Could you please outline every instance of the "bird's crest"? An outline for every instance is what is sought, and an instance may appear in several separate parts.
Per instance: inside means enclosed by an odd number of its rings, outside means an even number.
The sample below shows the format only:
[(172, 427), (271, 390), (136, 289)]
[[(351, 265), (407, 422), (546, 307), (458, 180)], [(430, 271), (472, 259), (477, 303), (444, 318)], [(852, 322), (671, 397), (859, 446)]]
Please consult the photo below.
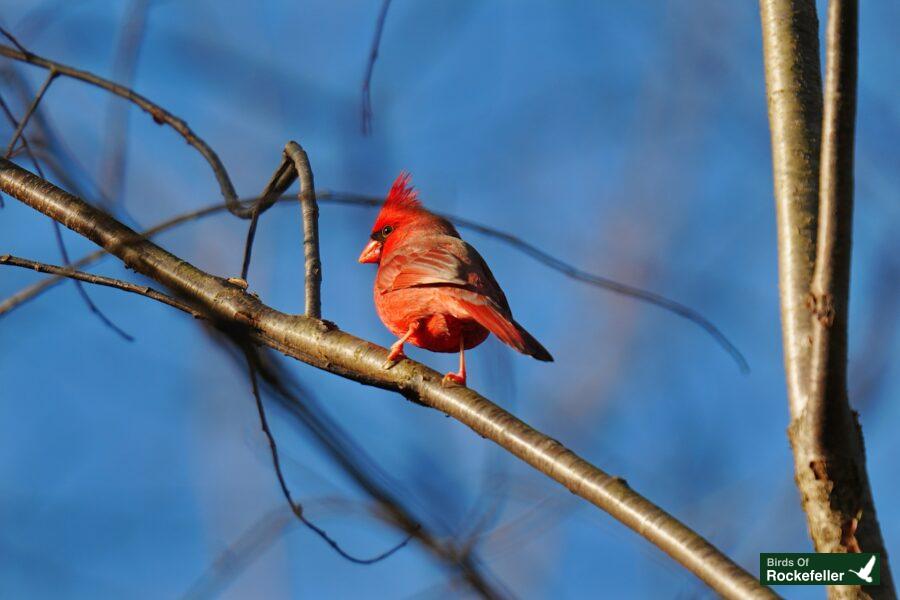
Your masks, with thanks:
[(410, 185), (411, 175), (408, 171), (401, 171), (393, 184), (384, 204), (385, 207), (412, 209), (417, 209), (421, 208), (421, 204), (418, 198), (418, 192)]

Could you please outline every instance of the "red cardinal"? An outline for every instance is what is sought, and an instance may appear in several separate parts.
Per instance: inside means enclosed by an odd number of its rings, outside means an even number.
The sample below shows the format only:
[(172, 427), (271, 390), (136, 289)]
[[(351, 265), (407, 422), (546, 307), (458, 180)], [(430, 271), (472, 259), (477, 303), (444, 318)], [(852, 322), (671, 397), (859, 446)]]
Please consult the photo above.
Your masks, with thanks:
[(418, 200), (417, 193), (409, 184), (411, 175), (402, 172), (394, 183), (376, 220), (368, 243), (358, 259), (360, 263), (375, 263), (379, 265), (374, 286), (374, 300), (378, 315), (390, 331), (399, 338), (391, 347), (386, 368), (404, 356), (403, 347), (406, 342), (436, 352), (460, 352), (459, 373), (447, 373), (443, 381), (466, 385), (465, 351), (482, 343), (490, 333), (520, 352), (542, 361), (553, 361), (552, 356), (539, 342), (514, 320), (506, 297), (484, 260), (472, 246), (463, 241), (451, 223), (425, 209)]

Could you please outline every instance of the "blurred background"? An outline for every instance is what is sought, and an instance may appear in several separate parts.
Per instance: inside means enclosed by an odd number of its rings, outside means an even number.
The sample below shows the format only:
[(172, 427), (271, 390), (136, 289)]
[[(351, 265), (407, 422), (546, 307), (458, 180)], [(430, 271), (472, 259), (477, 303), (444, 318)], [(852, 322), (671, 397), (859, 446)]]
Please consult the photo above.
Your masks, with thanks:
[[(778, 307), (775, 218), (757, 3), (684, 0), (648, 3), (393, 0), (371, 82), (372, 134), (361, 133), (361, 88), (381, 2), (0, 0), (0, 23), (35, 53), (121, 81), (183, 118), (218, 152), (242, 197), (260, 193), (290, 138), (308, 150), (318, 188), (383, 196), (400, 169), (408, 169), (427, 206), (515, 234), (579, 268), (666, 295), (703, 313), (743, 351), (751, 367), (748, 375), (698, 326), (662, 310), (570, 279), (492, 237), (462, 231), (490, 263), (521, 322), (554, 353), (556, 363), (538, 363), (491, 340), (469, 354), (469, 385), (629, 484), (703, 535), (754, 574), (760, 552), (811, 550), (793, 478)], [(0, 317), (0, 596), (8, 598), (330, 597), (429, 598), (474, 595), (458, 568), (417, 541), (372, 567), (352, 564), (292, 520), (278, 488), (244, 365), (192, 318), (142, 298), (94, 286), (86, 290), (109, 318), (136, 339), (128, 343), (91, 314), (70, 281)], [(637, 535), (436, 411), (283, 358), (314, 414), (340, 428), (333, 436), (446, 548), (469, 549), (472, 567), (497, 591), (520, 598), (710, 597), (704, 585)], [(899, 403), (898, 334), (900, 127), (897, 2), (861, 3), (855, 238), (851, 308), (850, 394), (864, 428), (870, 474), (884, 537), (895, 558), (900, 555)], [(51, 179), (107, 207), (139, 229), (222, 200), (209, 166), (177, 134), (117, 98), (77, 81), (58, 79), (25, 134), (61, 164)], [(377, 555), (405, 537), (321, 444), (269, 395), (265, 398), (289, 485), (309, 516), (356, 556)], [(373, 209), (322, 203), (323, 315), (354, 334), (386, 346), (394, 341), (373, 312), (373, 267), (355, 262), (376, 216)], [(265, 302), (285, 312), (302, 312), (301, 218), (296, 203), (283, 203), (262, 217), (249, 283)], [(247, 222), (222, 213), (176, 227), (156, 238), (166, 249), (219, 276), (239, 275)], [(0, 214), (0, 252), (60, 264), (50, 220), (9, 198)], [(1, 95), (19, 117), (47, 72), (0, 58)], [(0, 270), (0, 300), (43, 277), (5, 267)], [(409, 348), (409, 356), (445, 372), (457, 357)], [(88, 270), (134, 281), (141, 279), (109, 258)], [(95, 247), (68, 231), (64, 239), (74, 260)], [(821, 598), (821, 587), (781, 588), (791, 598)], [(5, 120), (0, 127), (4, 147), (13, 130)]]

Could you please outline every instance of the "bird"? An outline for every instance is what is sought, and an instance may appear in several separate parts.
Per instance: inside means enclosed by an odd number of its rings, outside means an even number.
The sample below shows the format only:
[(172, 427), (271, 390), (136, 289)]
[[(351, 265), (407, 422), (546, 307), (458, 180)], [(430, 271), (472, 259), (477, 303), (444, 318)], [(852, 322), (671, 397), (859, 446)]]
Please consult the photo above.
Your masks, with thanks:
[(383, 323), (398, 339), (391, 347), (384, 368), (390, 368), (404, 357), (404, 344), (408, 343), (435, 352), (459, 352), (459, 371), (445, 374), (442, 386), (467, 385), (465, 351), (478, 346), (492, 333), (503, 342), (521, 353), (542, 361), (553, 361), (552, 354), (514, 319), (507, 298), (485, 261), (475, 248), (463, 240), (452, 223), (426, 209), (419, 199), (417, 190), (410, 185), (411, 175), (404, 171), (394, 181), (372, 228), (368, 242), (358, 258), (359, 263), (376, 263), (378, 267), (374, 283), (374, 302), (377, 314)]
[(876, 556), (872, 555), (864, 567), (858, 571), (852, 569), (848, 569), (849, 572), (856, 574), (859, 578), (868, 583), (871, 583), (873, 579), (871, 575), (873, 569), (876, 561)]

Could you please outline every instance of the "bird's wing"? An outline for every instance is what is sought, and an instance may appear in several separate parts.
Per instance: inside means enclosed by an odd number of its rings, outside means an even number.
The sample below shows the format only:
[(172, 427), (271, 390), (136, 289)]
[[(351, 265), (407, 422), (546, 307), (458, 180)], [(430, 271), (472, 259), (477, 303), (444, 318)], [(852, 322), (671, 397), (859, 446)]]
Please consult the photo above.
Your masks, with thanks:
[(384, 294), (403, 289), (422, 287), (446, 288), (448, 305), (455, 305), (505, 343), (521, 352), (544, 361), (553, 361), (552, 356), (533, 336), (516, 323), (512, 316), (508, 301), (484, 260), (474, 248), (459, 238), (447, 235), (432, 235), (423, 237), (405, 245), (402, 250), (382, 264), (379, 271), (377, 288)]
[(488, 299), (504, 313), (509, 313), (509, 306), (506, 298), (484, 260), (474, 248), (459, 238), (446, 235), (436, 235), (425, 237), (404, 247), (404, 251), (391, 258), (383, 267), (379, 277), (383, 282), (382, 293), (415, 287), (447, 286), (468, 290)]

